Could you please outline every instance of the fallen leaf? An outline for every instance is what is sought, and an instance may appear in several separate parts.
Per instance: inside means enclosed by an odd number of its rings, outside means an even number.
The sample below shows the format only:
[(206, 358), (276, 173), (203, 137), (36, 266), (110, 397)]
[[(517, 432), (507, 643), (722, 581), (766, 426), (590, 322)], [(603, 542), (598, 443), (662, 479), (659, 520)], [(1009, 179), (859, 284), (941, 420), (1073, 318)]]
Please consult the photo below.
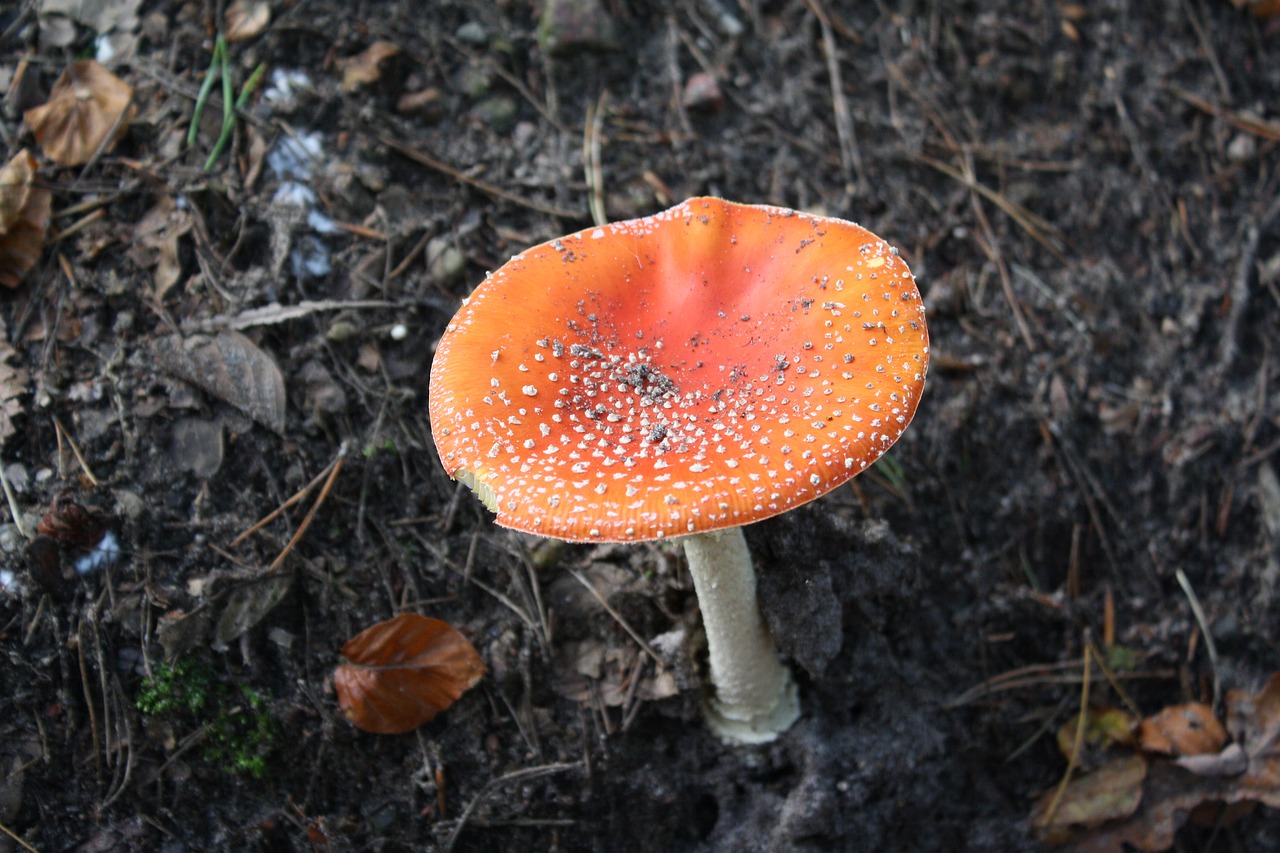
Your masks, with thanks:
[(28, 379), (25, 371), (12, 366), (10, 360), (15, 354), (8, 340), (4, 319), (0, 316), (0, 446), (17, 431), (13, 420), (23, 412), (21, 397), (26, 393)]
[(399, 54), (400, 48), (390, 41), (380, 40), (374, 42), (362, 52), (354, 56), (339, 60), (339, 64), (342, 70), (342, 89), (350, 94), (364, 86), (378, 81), (382, 73), (382, 66), (385, 61)]
[(133, 89), (95, 60), (79, 60), (65, 70), (54, 86), (46, 103), (24, 112), (24, 120), (33, 132), (44, 153), (60, 166), (74, 166), (86, 164), (99, 149), (110, 150), (127, 129), (136, 108), (132, 101)]
[(1139, 730), (1139, 742), (1144, 751), (1174, 756), (1190, 756), (1219, 752), (1226, 741), (1227, 734), (1221, 723), (1214, 716), (1212, 708), (1202, 703), (1190, 703), (1166, 708), (1142, 721)]
[(227, 42), (236, 42), (251, 39), (261, 34), (270, 22), (271, 16), (270, 4), (263, 0), (234, 0), (226, 10), (224, 33)]
[(215, 397), (237, 408), (259, 423), (278, 433), (284, 432), (286, 396), (283, 376), (275, 361), (246, 337), (236, 332), (224, 331), (215, 336), (193, 335), (185, 339), (173, 335), (157, 339), (153, 346), (155, 358), (162, 369), (204, 390)]
[(22, 209), (26, 206), (38, 164), (28, 150), (23, 148), (0, 170), (0, 235), (4, 234), (17, 221)]
[(1041, 797), (1032, 810), (1031, 823), (1041, 834), (1043, 840), (1051, 844), (1063, 843), (1081, 828), (1090, 828), (1133, 814), (1142, 800), (1143, 786), (1148, 770), (1147, 760), (1141, 756), (1133, 755), (1112, 761), (1093, 772), (1073, 778), (1060, 793), (1056, 786)]
[[(1121, 853), (1134, 849), (1151, 853), (1171, 848), (1181, 827), (1191, 815), (1211, 808), (1216, 819), (1243, 812), (1253, 802), (1280, 809), (1280, 673), (1275, 673), (1258, 693), (1230, 690), (1225, 699), (1227, 729), (1233, 741), (1217, 752), (1203, 752), (1174, 760), (1136, 755), (1115, 758), (1105, 766), (1070, 783), (1056, 813), (1047, 815), (1050, 792), (1037, 805), (1031, 819), (1047, 843), (1070, 844), (1072, 850), (1087, 853)], [(1214, 741), (1213, 727), (1205, 722), (1204, 706), (1185, 705), (1173, 707), (1149, 719), (1166, 718), (1162, 729), (1171, 746), (1203, 746)], [(1128, 806), (1134, 797), (1135, 761), (1148, 765), (1140, 786), (1138, 807), (1126, 812), (1117, 806)]]
[[(1082, 746), (1091, 751), (1105, 751), (1117, 746), (1129, 746), (1135, 742), (1134, 734), (1137, 722), (1123, 709), (1091, 707), (1086, 712)], [(1057, 741), (1060, 753), (1069, 760), (1074, 748), (1079, 719), (1078, 713), (1061, 726), (1057, 733)]]
[(144, 214), (134, 226), (129, 256), (132, 261), (142, 268), (154, 267), (153, 286), (153, 297), (158, 301), (162, 301), (165, 295), (180, 279), (182, 270), (179, 253), (179, 239), (191, 231), (193, 224), (190, 212), (179, 207), (171, 196), (162, 196), (153, 207)]
[(232, 642), (258, 623), (284, 599), (292, 584), (292, 575), (287, 572), (273, 572), (233, 590), (229, 596), (215, 631), (213, 647), (218, 650), (224, 649)]
[(33, 184), (37, 162), (26, 149), (21, 149), (0, 171), (0, 284), (12, 288), (18, 286), (25, 275), (39, 260), (51, 215), (51, 192)]
[(397, 734), (407, 732), (427, 722), (451, 705), (484, 676), (485, 668), (476, 651), (461, 633), (445, 622), (411, 613), (404, 613), (392, 619), (375, 624), (348, 641), (340, 651), (349, 662), (339, 666), (333, 675), (340, 707), (353, 724), (366, 731), (378, 734)]
[(1238, 8), (1246, 8), (1254, 16), (1260, 18), (1265, 18), (1280, 15), (1280, 0), (1232, 0), (1232, 3)]

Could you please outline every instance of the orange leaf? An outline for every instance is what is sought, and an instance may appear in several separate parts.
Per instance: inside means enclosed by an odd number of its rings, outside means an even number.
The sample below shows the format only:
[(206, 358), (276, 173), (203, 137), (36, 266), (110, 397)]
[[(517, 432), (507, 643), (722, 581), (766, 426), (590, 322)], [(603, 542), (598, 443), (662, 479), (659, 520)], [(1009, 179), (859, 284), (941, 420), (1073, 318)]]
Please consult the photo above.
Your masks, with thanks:
[(340, 652), (351, 662), (337, 667), (334, 677), (340, 707), (351, 722), (363, 730), (379, 734), (397, 734), (407, 732), (425, 723), (447, 708), (484, 676), (485, 668), (473, 646), (455, 629), (446, 622), (405, 612), (390, 620), (375, 624), (347, 642)]
[(1227, 734), (1221, 723), (1214, 716), (1212, 708), (1202, 703), (1189, 703), (1166, 708), (1142, 721), (1139, 736), (1141, 746), (1145, 751), (1176, 756), (1185, 756), (1215, 753), (1221, 750), (1227, 739)]

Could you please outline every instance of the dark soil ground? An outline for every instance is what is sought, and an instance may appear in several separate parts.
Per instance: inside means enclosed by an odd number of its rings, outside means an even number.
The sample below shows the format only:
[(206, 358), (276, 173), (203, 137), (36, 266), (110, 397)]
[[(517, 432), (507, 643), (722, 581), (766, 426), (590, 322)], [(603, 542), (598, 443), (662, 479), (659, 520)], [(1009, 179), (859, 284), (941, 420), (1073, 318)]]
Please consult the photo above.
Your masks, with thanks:
[[(122, 553), (111, 567), (63, 577), (57, 554), (32, 554), (14, 522), (5, 527), (0, 615), (0, 850), (1036, 850), (1031, 805), (1068, 770), (1054, 735), (1081, 707), (1085, 649), (1110, 644), (1111, 680), (1092, 664), (1089, 703), (1149, 713), (1232, 689), (1256, 690), (1279, 665), (1280, 369), (1272, 350), (1280, 331), (1280, 31), (1223, 0), (838, 3), (802, 0), (604, 0), (616, 30), (599, 51), (557, 26), (561, 54), (538, 42), (539, 5), (528, 0), (272, 1), (270, 25), (228, 51), (237, 88), (260, 62), (268, 69), (215, 168), (203, 172), (223, 112), (216, 88), (194, 146), (184, 141), (222, 8), (195, 1), (143, 4), (134, 52), (107, 64), (133, 87), (138, 111), (119, 144), (82, 169), (42, 164), (39, 181), (53, 190), (54, 234), (21, 288), (0, 295), (17, 431), (3, 442), (3, 464), (27, 532), (58, 497), (94, 510), (117, 532)], [(854, 219), (898, 245), (917, 276), (929, 313), (934, 359), (920, 412), (885, 464), (808, 507), (750, 529), (770, 624), (800, 683), (804, 715), (770, 746), (725, 747), (700, 724), (696, 602), (677, 547), (552, 547), (496, 527), (480, 503), (444, 475), (429, 434), (426, 394), (432, 350), (451, 314), (482, 275), (527, 246), (590, 225), (593, 193), (611, 220), (646, 215), (695, 194), (770, 203)], [(376, 736), (354, 729), (336, 706), (331, 673), (349, 636), (406, 609), (445, 619), (465, 632), (489, 668), (486, 678), (443, 715), (409, 735)], [(0, 122), (5, 157), (34, 142), (22, 122), (70, 60), (96, 51), (86, 25), (58, 31), (28, 1), (0, 9), (0, 67), (9, 93)], [(283, 372), (288, 403), (280, 427), (215, 376), (185, 376), (158, 341), (235, 327)], [(1233, 823), (1181, 831), (1182, 850), (1280, 850), (1280, 817), (1263, 807)], [(247, 540), (232, 542), (346, 453), (341, 468), (297, 543), (318, 486)], [(684, 637), (660, 674), (575, 572), (643, 639)], [(399, 48), (365, 83), (344, 85), (351, 58), (381, 39)], [(302, 137), (319, 143), (290, 171), (262, 156)], [(318, 221), (277, 195), (288, 177), (314, 190)], [(288, 95), (274, 88), (273, 72), (301, 74)]]

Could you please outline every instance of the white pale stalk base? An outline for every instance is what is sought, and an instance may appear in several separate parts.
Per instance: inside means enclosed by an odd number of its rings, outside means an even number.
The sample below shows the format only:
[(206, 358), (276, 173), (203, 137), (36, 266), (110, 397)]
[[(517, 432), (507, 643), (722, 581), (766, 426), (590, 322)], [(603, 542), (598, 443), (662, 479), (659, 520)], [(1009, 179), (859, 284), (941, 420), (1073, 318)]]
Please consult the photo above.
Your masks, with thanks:
[(707, 638), (714, 695), (707, 700), (705, 711), (709, 727), (725, 740), (743, 743), (765, 743), (773, 740), (795, 722), (801, 712), (797, 691), (789, 670), (781, 664), (758, 606), (754, 568), (741, 528), (687, 536), (683, 540)]

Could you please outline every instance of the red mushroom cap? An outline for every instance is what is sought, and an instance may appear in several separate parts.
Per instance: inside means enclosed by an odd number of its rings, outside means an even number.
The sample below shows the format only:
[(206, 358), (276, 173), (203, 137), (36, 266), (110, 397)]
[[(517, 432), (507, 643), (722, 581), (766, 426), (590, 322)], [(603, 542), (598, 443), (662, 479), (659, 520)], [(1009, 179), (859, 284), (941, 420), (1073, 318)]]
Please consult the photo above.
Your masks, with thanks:
[(439, 344), (430, 377), (430, 419), (439, 454), (448, 473), (475, 489), (503, 526), (572, 541), (634, 541), (733, 527), (771, 516), (819, 497), (864, 470), (899, 438), (914, 414), (925, 380), (929, 352), (924, 310), (913, 277), (895, 249), (854, 223), (776, 208), (699, 197), (652, 216), (584, 230), (537, 246), (515, 257), (479, 285), (449, 324)]

